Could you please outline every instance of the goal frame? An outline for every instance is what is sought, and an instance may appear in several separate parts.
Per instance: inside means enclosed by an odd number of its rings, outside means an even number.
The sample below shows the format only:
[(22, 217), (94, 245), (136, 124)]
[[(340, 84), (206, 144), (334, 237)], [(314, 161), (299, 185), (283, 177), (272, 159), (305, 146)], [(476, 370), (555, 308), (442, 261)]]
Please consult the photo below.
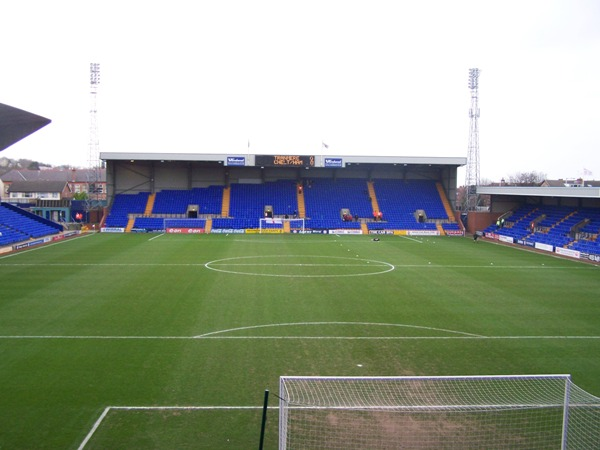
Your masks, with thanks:
[[(577, 416), (573, 425), (576, 435), (582, 426), (578, 421), (600, 421), (600, 399), (582, 390), (572, 383), (570, 375), (484, 375), (478, 376), (388, 377), (342, 377), (280, 376), (279, 395), (279, 449), (283, 450), (294, 444), (298, 435), (289, 437), (288, 433), (303, 433), (305, 425), (300, 426), (301, 431), (291, 431), (305, 415), (308, 419), (312, 440), (317, 436), (324, 439), (325, 435), (321, 435), (319, 417), (339, 414), (340, 418), (336, 417), (335, 427), (351, 434), (357, 426), (344, 422), (348, 413), (364, 414), (369, 412), (387, 414), (431, 414), (435, 421), (436, 415), (461, 414), (465, 412), (484, 415), (491, 411), (509, 411), (516, 413), (526, 410), (555, 410), (554, 431), (557, 446), (560, 438), (560, 449), (566, 449), (569, 441), (580, 439), (575, 435), (569, 436), (570, 419), (569, 412), (573, 408)], [(515, 385), (515, 391), (500, 395), (496, 392), (484, 390), (485, 394), (490, 396), (490, 401), (477, 403), (478, 386), (486, 387), (498, 380), (503, 387)], [(446, 400), (446, 385), (455, 382), (461, 387), (473, 385), (474, 397), (457, 402), (455, 391), (450, 395), (451, 401)], [(401, 393), (384, 399), (380, 404), (372, 401), (384, 398), (387, 384), (388, 392), (396, 389), (395, 382), (399, 383)], [(548, 382), (552, 393), (549, 400), (544, 394), (536, 396), (541, 385), (541, 392)], [(363, 382), (366, 386), (363, 395), (354, 387)], [(429, 390), (436, 382), (440, 387), (440, 392)], [(523, 400), (518, 386), (525, 387)], [(306, 448), (323, 448), (317, 446), (313, 447), (306, 443)], [(378, 383), (383, 393), (379, 398)], [(586, 407), (590, 413), (582, 419), (582, 413), (587, 414)], [(401, 383), (410, 385), (406, 389)], [(350, 388), (345, 390), (345, 382)], [(431, 402), (430, 392), (434, 394)], [(536, 395), (530, 396), (535, 391)]]
[(281, 224), (283, 230), (285, 222), (290, 223), (290, 228), (293, 222), (301, 222), (301, 232), (305, 231), (305, 218), (259, 218), (259, 234), (262, 234), (264, 228), (262, 224)]

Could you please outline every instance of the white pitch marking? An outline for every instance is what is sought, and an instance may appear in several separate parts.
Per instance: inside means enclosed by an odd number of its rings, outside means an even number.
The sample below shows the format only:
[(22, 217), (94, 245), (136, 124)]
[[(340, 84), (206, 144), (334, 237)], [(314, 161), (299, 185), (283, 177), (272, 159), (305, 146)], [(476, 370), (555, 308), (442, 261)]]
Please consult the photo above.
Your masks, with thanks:
[[(272, 244), (281, 245), (281, 240), (274, 240), (270, 241), (264, 240), (237, 239), (232, 241), (234, 242), (255, 243), (263, 245), (264, 244)], [(286, 241), (286, 245), (291, 244), (300, 244), (304, 245), (311, 244), (318, 244), (320, 245), (328, 243), (337, 243), (337, 240), (328, 240), (324, 241), (305, 242), (299, 241)]]
[(94, 424), (92, 428), (80, 445), (77, 450), (82, 450), (89, 441), (104, 419), (108, 413), (110, 411), (111, 407), (106, 407), (103, 412)]
[[(211, 266), (250, 266), (254, 267), (259, 266), (275, 266), (279, 267), (284, 266), (304, 266), (327, 267), (365, 267), (367, 264), (338, 264), (316, 263), (293, 263), (289, 264), (283, 263), (263, 263), (259, 264), (245, 263), (223, 263), (221, 264), (211, 264)], [(381, 263), (379, 264), (369, 265), (369, 267), (389, 267), (390, 265), (386, 263)]]
[[(57, 241), (53, 243), (40, 245), (40, 246), (29, 249), (16, 252), (0, 257), (0, 259), (4, 259), (28, 253), (33, 251), (37, 251), (57, 245), (75, 241), (76, 240), (86, 238), (94, 235), (94, 233), (90, 234), (75, 236), (71, 237), (73, 238), (64, 239)], [(43, 263), (39, 265), (44, 265)]]
[[(386, 262), (371, 260), (369, 261), (380, 264), (373, 266), (378, 267), (387, 267), (387, 269), (376, 272), (355, 273), (335, 274), (284, 274), (266, 273), (242, 272), (218, 268), (215, 266), (225, 266), (243, 264), (239, 262), (232, 262), (230, 261), (251, 260), (256, 260), (260, 258), (293, 258), (297, 259), (308, 258), (324, 258), (348, 261), (348, 259), (354, 263), (350, 264), (334, 265), (341, 267), (366, 267), (366, 262), (362, 265), (357, 265), (354, 258), (320, 255), (262, 255), (260, 256), (249, 256), (225, 258), (207, 262), (204, 266), (208, 269), (220, 272), (242, 275), (294, 278), (317, 278), (334, 277), (338, 278), (354, 276), (367, 276), (383, 274), (395, 270), (394, 266)], [(269, 263), (270, 265), (279, 266), (287, 265), (284, 263), (278, 262), (277, 264)], [(292, 263), (295, 265), (304, 265), (309, 266), (310, 264), (306, 264)], [(257, 264), (250, 263), (249, 266), (256, 266)], [(365, 258), (360, 261), (368, 261)], [(320, 262), (318, 266), (323, 265)]]
[[(141, 410), (158, 410), (156, 411), (173, 410), (199, 411), (208, 410), (206, 411), (216, 410), (255, 410), (262, 409), (262, 406), (110, 406), (105, 408), (103, 412), (97, 420), (80, 445), (79, 445), (78, 450), (83, 450), (89, 441), (105, 419), (108, 413), (112, 410), (134, 411)], [(267, 409), (279, 409), (279, 406), (268, 406)]]
[(482, 336), (469, 333), (451, 330), (429, 327), (412, 325), (400, 324), (374, 323), (367, 322), (301, 322), (297, 323), (289, 323), (269, 324), (241, 327), (211, 332), (196, 336), (196, 338), (202, 338), (216, 334), (227, 333), (235, 331), (264, 328), (271, 328), (276, 327), (317, 325), (317, 326), (328, 325), (343, 325), (376, 326), (410, 328), (423, 329), (433, 331), (439, 331), (464, 335), (474, 337), (482, 337)]
[(417, 239), (406, 236), (404, 236), (400, 235), (399, 237), (403, 239), (409, 240), (415, 242), (422, 244), (424, 242), (421, 240)]
[[(593, 340), (600, 339), (600, 336), (585, 335), (577, 336), (570, 335), (562, 336), (554, 336), (546, 335), (534, 336), (530, 335), (482, 336), (477, 335), (451, 336), (300, 336), (222, 336), (207, 334), (208, 335), (188, 336), (113, 336), (53, 335), (4, 335), (0, 336), (0, 340), (120, 340), (218, 340), (222, 339), (235, 340), (237, 339), (242, 340), (516, 340), (520, 339), (527, 340)], [(216, 334), (221, 332), (213, 332)]]

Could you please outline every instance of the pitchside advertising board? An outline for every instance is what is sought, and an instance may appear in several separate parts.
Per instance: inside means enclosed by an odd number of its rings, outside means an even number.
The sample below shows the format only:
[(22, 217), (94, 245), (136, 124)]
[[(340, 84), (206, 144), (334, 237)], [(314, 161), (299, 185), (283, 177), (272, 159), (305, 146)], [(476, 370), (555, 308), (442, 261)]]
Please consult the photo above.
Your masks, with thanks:
[(203, 228), (189, 228), (181, 227), (173, 228), (169, 227), (171, 228), (166, 228), (166, 233), (169, 234), (200, 234), (205, 233), (205, 229)]
[(577, 259), (588, 260), (594, 262), (600, 262), (600, 255), (591, 254), (567, 248), (557, 247), (547, 244), (539, 243), (525, 239), (515, 239), (495, 233), (488, 233), (484, 233), (486, 238), (492, 239), (511, 244), (513, 243), (528, 247), (532, 247), (538, 250), (553, 252), (559, 255)]

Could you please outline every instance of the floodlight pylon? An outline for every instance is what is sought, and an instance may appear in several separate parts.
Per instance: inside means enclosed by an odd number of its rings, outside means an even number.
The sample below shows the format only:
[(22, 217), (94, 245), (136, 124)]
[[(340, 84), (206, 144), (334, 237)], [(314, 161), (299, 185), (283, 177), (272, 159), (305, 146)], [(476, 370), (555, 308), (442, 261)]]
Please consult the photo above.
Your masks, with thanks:
[(472, 210), (476, 209), (478, 202), (478, 197), (476, 189), (480, 181), (480, 166), (479, 143), (479, 133), (478, 120), (480, 116), (480, 112), (478, 104), (478, 94), (480, 69), (472, 67), (469, 71), (469, 79), (468, 86), (470, 90), (471, 98), (471, 106), (469, 110), (470, 125), (469, 138), (467, 161), (465, 185), (466, 191), (466, 202), (465, 206), (467, 210)]

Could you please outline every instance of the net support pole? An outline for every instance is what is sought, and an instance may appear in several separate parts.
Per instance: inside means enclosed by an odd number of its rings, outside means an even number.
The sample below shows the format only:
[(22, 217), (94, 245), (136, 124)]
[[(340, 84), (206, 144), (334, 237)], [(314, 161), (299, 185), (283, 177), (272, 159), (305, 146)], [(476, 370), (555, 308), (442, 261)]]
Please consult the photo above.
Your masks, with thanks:
[(563, 411), (562, 438), (561, 443), (561, 450), (567, 449), (568, 441), (569, 412), (571, 384), (571, 378), (569, 375), (565, 380), (565, 389)]
[(264, 399), (263, 410), (261, 428), (260, 437), (259, 450), (263, 450), (264, 438), (265, 430), (266, 426), (267, 414), (268, 407), (269, 389), (265, 390)]

